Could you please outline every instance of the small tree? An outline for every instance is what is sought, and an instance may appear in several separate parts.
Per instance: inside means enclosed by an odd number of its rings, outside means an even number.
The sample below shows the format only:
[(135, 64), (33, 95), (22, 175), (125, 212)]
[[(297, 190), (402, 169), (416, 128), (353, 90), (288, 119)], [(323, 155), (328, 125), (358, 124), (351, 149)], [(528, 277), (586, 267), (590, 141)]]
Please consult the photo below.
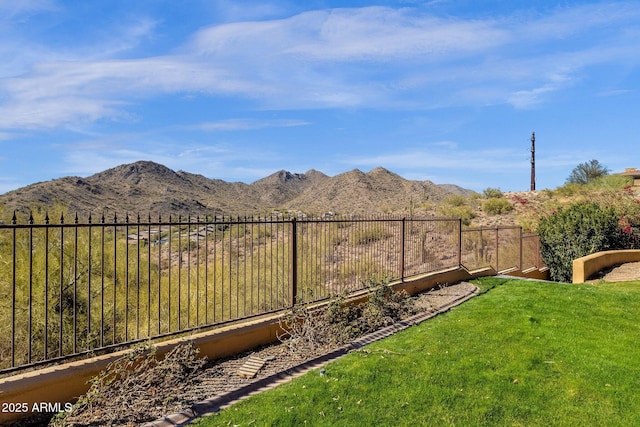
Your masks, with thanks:
[(581, 184), (586, 184), (609, 173), (609, 169), (604, 166), (594, 159), (588, 162), (582, 163), (575, 167), (566, 181), (566, 183)]

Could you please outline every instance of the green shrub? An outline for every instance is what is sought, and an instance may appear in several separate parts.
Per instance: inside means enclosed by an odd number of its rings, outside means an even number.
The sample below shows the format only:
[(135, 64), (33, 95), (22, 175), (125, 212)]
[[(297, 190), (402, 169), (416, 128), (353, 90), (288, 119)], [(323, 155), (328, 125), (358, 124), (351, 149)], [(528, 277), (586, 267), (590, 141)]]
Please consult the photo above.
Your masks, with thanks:
[(488, 214), (492, 215), (496, 215), (505, 213), (513, 210), (513, 205), (509, 201), (504, 198), (490, 198), (482, 203), (482, 210)]
[(587, 185), (591, 190), (599, 190), (597, 189), (608, 190), (623, 190), (627, 186), (632, 185), (633, 180), (630, 176), (614, 175), (607, 175), (595, 179)]
[(378, 224), (375, 224), (364, 229), (355, 230), (351, 236), (352, 243), (357, 244), (366, 244), (371, 243), (391, 237), (392, 233), (388, 229), (382, 225)]
[(544, 263), (550, 268), (550, 278), (555, 281), (568, 282), (572, 281), (572, 260), (600, 251), (624, 248), (625, 237), (618, 226), (619, 220), (614, 209), (610, 206), (604, 207), (594, 202), (579, 202), (565, 208), (561, 208), (540, 220), (537, 231), (540, 237), (541, 245), (541, 253)]
[(567, 183), (562, 186), (557, 188), (554, 192), (554, 195), (561, 197), (571, 197), (579, 194), (583, 186), (579, 184), (571, 183)]
[(464, 196), (456, 194), (447, 197), (444, 201), (447, 205), (454, 206), (463, 206), (468, 205), (468, 201)]
[(468, 226), (471, 224), (472, 219), (476, 217), (476, 215), (472, 208), (468, 206), (453, 206), (443, 205), (439, 206), (437, 211), (440, 216), (451, 218), (460, 218), (463, 225)]
[(476, 215), (473, 209), (469, 204), (469, 200), (461, 195), (451, 195), (444, 200), (444, 203), (438, 206), (437, 211), (438, 215), (445, 217), (456, 218), (460, 218), (463, 225), (467, 226), (471, 225), (471, 221)]
[(487, 187), (483, 192), (484, 196), (487, 198), (501, 198), (504, 196), (502, 192), (499, 188), (495, 188)]

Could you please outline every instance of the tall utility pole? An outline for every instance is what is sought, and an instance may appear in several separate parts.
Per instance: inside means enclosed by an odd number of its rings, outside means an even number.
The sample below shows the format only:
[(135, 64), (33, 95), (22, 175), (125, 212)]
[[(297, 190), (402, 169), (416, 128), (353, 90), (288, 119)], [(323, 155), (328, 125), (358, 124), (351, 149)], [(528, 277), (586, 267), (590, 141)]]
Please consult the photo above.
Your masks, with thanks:
[(530, 191), (535, 191), (535, 132), (532, 132), (531, 139), (531, 184)]

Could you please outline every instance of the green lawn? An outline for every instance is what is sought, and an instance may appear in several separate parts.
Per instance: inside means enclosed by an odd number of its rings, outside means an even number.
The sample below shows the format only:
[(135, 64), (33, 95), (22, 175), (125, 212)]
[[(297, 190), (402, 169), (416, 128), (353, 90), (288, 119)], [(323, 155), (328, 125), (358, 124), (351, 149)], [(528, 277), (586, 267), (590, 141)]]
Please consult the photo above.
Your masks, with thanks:
[(327, 365), (325, 375), (316, 370), (274, 389), (252, 397), (216, 414), (202, 418), (197, 426), (355, 426), (481, 426), (640, 426), (640, 281), (615, 284), (573, 285), (493, 278), (485, 278), (477, 281), (483, 293), (449, 312), (373, 344)]

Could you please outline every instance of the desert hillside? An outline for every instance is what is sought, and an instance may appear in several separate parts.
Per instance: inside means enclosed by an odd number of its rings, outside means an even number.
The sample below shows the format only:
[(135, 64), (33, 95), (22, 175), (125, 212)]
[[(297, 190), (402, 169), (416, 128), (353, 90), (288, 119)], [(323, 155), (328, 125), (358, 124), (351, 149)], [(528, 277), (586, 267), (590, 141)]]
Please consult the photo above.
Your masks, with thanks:
[(0, 195), (0, 204), (4, 207), (5, 215), (14, 211), (24, 214), (35, 208), (48, 210), (61, 205), (71, 212), (100, 214), (104, 212), (137, 214), (167, 217), (171, 215), (193, 216), (269, 214), (274, 211), (299, 211), (311, 214), (322, 214), (326, 212), (372, 214), (401, 212), (428, 202), (437, 203), (452, 195), (466, 196), (474, 192), (452, 185), (438, 185), (428, 181), (409, 181), (383, 168), (378, 168), (366, 173), (356, 169), (331, 177), (315, 170), (299, 173), (280, 171), (250, 184), (224, 181), (182, 171), (174, 171), (162, 165), (147, 161), (141, 161), (123, 165), (86, 177), (67, 177), (34, 184)]
[[(34, 184), (0, 195), (0, 204), (5, 222), (15, 212), (25, 221), (31, 210), (46, 211), (62, 207), (67, 211), (81, 215), (124, 214), (168, 218), (169, 215), (186, 217), (224, 215), (270, 215), (275, 212), (302, 213), (318, 216), (327, 213), (376, 215), (383, 214), (449, 217), (462, 217), (467, 227), (487, 227), (521, 225), (526, 232), (535, 230), (539, 217), (560, 207), (581, 200), (599, 200), (605, 204), (633, 202), (639, 197), (637, 188), (633, 187), (622, 178), (613, 176), (602, 184), (581, 186), (566, 185), (557, 189), (531, 192), (502, 192), (498, 189), (485, 189), (482, 194), (453, 185), (408, 180), (380, 166), (366, 173), (357, 169), (332, 176), (313, 169), (301, 174), (282, 170), (252, 183), (228, 182), (182, 171), (174, 171), (162, 165), (147, 161), (140, 161), (135, 163), (122, 165), (87, 177), (67, 177)], [(497, 209), (488, 205), (489, 198), (497, 196), (500, 200)]]

